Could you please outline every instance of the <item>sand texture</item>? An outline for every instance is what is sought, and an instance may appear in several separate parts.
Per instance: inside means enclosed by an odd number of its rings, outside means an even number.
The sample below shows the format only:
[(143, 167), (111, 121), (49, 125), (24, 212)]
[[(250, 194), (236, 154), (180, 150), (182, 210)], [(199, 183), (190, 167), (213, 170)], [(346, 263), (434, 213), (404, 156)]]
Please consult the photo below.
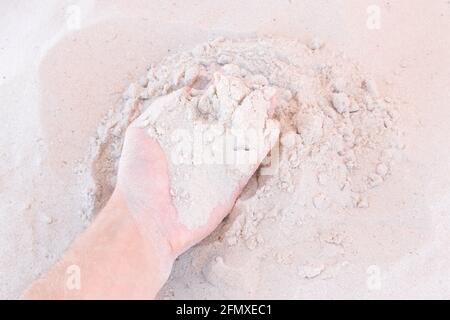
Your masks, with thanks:
[[(306, 44), (304, 53), (330, 49), (337, 57), (326, 54), (323, 59), (345, 73), (330, 80), (326, 93), (336, 120), (326, 126), (315, 110), (298, 106), (291, 123), (282, 123), (281, 156), (285, 155), (290, 170), (272, 181), (255, 176), (226, 222), (210, 237), (178, 259), (169, 282), (159, 295), (164, 298), (450, 298), (449, 216), (450, 198), (450, 132), (447, 121), (450, 117), (450, 55), (450, 4), (446, 1), (379, 1), (375, 8), (372, 1), (351, 0), (347, 1), (204, 1), (50, 1), (1, 2), (0, 36), (0, 114), (2, 121), (0, 140), (0, 298), (15, 299), (39, 275), (56, 262), (72, 241), (88, 224), (113, 190), (115, 164), (120, 154), (120, 136), (128, 124), (143, 111), (135, 103), (124, 104), (124, 94), (131, 82), (139, 84), (152, 66), (157, 70), (164, 58), (196, 47), (217, 37), (252, 38), (265, 36), (294, 39)], [(372, 136), (383, 120), (383, 128), (395, 128), (394, 135), (372, 139), (371, 152), (380, 152), (376, 161), (348, 156), (346, 146), (352, 138), (345, 129), (351, 122), (338, 120), (352, 114), (351, 125)], [(352, 192), (337, 191), (328, 181), (340, 182), (339, 169), (329, 166), (328, 155), (316, 147), (325, 140), (341, 158), (346, 179), (351, 176)], [(226, 77), (233, 76), (237, 63), (212, 54)], [(262, 74), (272, 86), (287, 88), (282, 77), (266, 74), (256, 64), (251, 75)], [(309, 146), (316, 157), (311, 163), (297, 161), (305, 156), (291, 151), (299, 144)], [(283, 99), (287, 109), (300, 101), (293, 85)], [(293, 197), (298, 201), (290, 205), (271, 209), (272, 197), (286, 204)], [(355, 163), (371, 170), (352, 173), (347, 170)], [(116, 136), (107, 129), (112, 120), (118, 122)], [(275, 57), (283, 61), (292, 55), (283, 50)], [(260, 77), (251, 83), (262, 86), (257, 91), (268, 85)], [(297, 170), (302, 170), (303, 185), (295, 179)], [(309, 60), (302, 59), (304, 70), (311, 70)], [(311, 186), (314, 179), (315, 188), (302, 193), (302, 187)], [(337, 132), (343, 141), (329, 140)], [(360, 140), (361, 154), (371, 155), (363, 146)], [(192, 69), (184, 71), (184, 80), (188, 80)], [(315, 94), (315, 88), (307, 88), (303, 92)], [(319, 170), (316, 166), (321, 161), (328, 163)], [(361, 83), (360, 91), (355, 91), (354, 83)], [(366, 95), (373, 101), (358, 100)], [(373, 18), (378, 12), (380, 19), (374, 22)], [(357, 112), (365, 115), (355, 120)]]

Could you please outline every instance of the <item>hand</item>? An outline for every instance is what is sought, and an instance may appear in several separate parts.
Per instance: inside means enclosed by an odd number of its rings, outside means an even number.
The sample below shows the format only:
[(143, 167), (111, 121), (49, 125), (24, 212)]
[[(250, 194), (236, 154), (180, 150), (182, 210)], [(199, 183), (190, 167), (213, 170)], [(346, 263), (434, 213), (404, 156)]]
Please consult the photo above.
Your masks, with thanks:
[(148, 237), (150, 241), (155, 241), (155, 237), (162, 240), (163, 245), (167, 245), (169, 255), (174, 258), (182, 253), (211, 233), (231, 210), (237, 198), (253, 173), (249, 171), (248, 178), (234, 186), (235, 191), (225, 205), (219, 205), (211, 213), (208, 223), (201, 227), (191, 230), (178, 221), (176, 209), (172, 203), (170, 192), (170, 187), (167, 158), (158, 142), (149, 136), (144, 129), (131, 127), (127, 131), (119, 170), (117, 186), (113, 198), (122, 200), (126, 205), (135, 219), (143, 235)]
[(131, 127), (127, 131), (119, 169), (117, 186), (113, 197), (122, 199), (137, 222), (144, 236), (148, 236), (150, 241), (155, 241), (155, 236), (163, 240), (164, 244), (168, 246), (169, 254), (174, 258), (211, 233), (231, 210), (237, 198), (247, 181), (235, 186), (235, 192), (225, 205), (219, 206), (213, 211), (207, 224), (194, 230), (189, 229), (178, 221), (176, 209), (172, 203), (170, 192), (170, 184), (167, 158), (158, 142), (149, 136), (144, 129)]
[[(260, 163), (255, 163), (250, 166), (245, 166), (245, 171), (240, 181), (236, 180), (231, 190), (234, 190), (227, 201), (215, 204), (206, 224), (196, 228), (190, 229), (181, 223), (178, 218), (177, 210), (172, 202), (168, 157), (158, 141), (150, 136), (145, 129), (133, 125), (127, 130), (118, 175), (118, 179), (115, 194), (122, 198), (136, 220), (144, 236), (148, 236), (150, 241), (155, 241), (155, 237), (162, 241), (168, 248), (169, 255), (174, 258), (182, 253), (209, 235), (220, 223), (231, 210), (237, 198)], [(259, 162), (266, 156), (277, 140), (278, 136), (278, 123), (276, 123), (276, 135), (272, 135), (269, 143), (264, 144), (262, 155), (258, 160)], [(252, 112), (251, 108), (247, 110), (242, 106), (242, 112), (238, 113), (240, 122), (245, 114)], [(212, 186), (204, 184), (205, 191)], [(207, 193), (199, 191), (202, 195)], [(153, 106), (149, 106), (150, 111)], [(222, 166), (224, 171), (226, 166)]]
[[(229, 183), (233, 181), (229, 199), (213, 206), (206, 222), (199, 227), (190, 229), (181, 223), (170, 194), (169, 161), (159, 142), (150, 137), (147, 131), (132, 125), (127, 131), (120, 163), (116, 188), (110, 200), (86, 231), (77, 238), (59, 262), (52, 267), (44, 276), (34, 282), (22, 297), (26, 299), (115, 299), (129, 298), (152, 299), (168, 279), (174, 259), (183, 252), (210, 234), (231, 210), (239, 194), (263, 159), (258, 157), (256, 163), (244, 166), (245, 170), (235, 179), (224, 181), (208, 176), (204, 183), (197, 183), (197, 189), (188, 191), (193, 192), (197, 199), (205, 195), (208, 188), (216, 192), (221, 183)], [(261, 91), (254, 96), (250, 96), (246, 105), (240, 104), (238, 123), (246, 125), (246, 117), (254, 111), (254, 107), (269, 108), (266, 101), (261, 100)], [(275, 129), (276, 134), (263, 143), (262, 158), (268, 153), (278, 138), (278, 123), (267, 122), (263, 119), (265, 133), (267, 128)], [(67, 269), (77, 265), (79, 286), (75, 291), (67, 287)], [(227, 174), (226, 166), (218, 165), (222, 177)], [(250, 145), (256, 141), (251, 140)]]

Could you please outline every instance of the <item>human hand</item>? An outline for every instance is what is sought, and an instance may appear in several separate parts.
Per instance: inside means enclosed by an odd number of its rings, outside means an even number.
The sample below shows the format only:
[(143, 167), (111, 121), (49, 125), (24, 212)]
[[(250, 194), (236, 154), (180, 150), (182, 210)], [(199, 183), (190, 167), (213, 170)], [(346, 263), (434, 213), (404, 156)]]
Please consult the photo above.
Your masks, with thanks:
[[(169, 276), (174, 259), (183, 252), (210, 234), (231, 210), (238, 196), (263, 159), (276, 143), (279, 133), (278, 122), (270, 120), (268, 116), (276, 99), (267, 99), (261, 90), (251, 90), (238, 86), (243, 84), (235, 81), (231, 89), (230, 79), (217, 76), (208, 96), (203, 93), (192, 93), (190, 88), (184, 88), (155, 101), (127, 131), (118, 173), (118, 180), (112, 197), (87, 230), (77, 238), (61, 260), (42, 277), (34, 282), (22, 297), (26, 299), (81, 299), (100, 298), (105, 299), (130, 298), (154, 298)], [(196, 108), (203, 111), (211, 104), (219, 107), (220, 114), (214, 114), (214, 110), (207, 116), (219, 121), (219, 127), (234, 130), (235, 138), (248, 131), (253, 132), (252, 139), (237, 139), (231, 149), (231, 155), (257, 155), (247, 158), (247, 162), (220, 162), (213, 164), (200, 163), (192, 158), (186, 163), (179, 164), (170, 156), (173, 131), (155, 135), (152, 128), (148, 128), (149, 118), (159, 123), (174, 124), (171, 120), (177, 120), (176, 125), (181, 127), (199, 123), (199, 118), (186, 116)], [(73, 265), (83, 273), (79, 275), (79, 290), (67, 290), (67, 269)], [(170, 190), (181, 185), (190, 195), (189, 207), (177, 202)], [(246, 93), (242, 99), (234, 100), (227, 97), (232, 90)], [(189, 179), (176, 180), (177, 172), (183, 174), (190, 172)], [(224, 139), (224, 132), (218, 130), (223, 133), (214, 137), (214, 141)], [(214, 146), (209, 136), (208, 147)], [(185, 123), (177, 121), (184, 118)], [(181, 145), (189, 147), (189, 143)], [(196, 114), (202, 117), (206, 114)], [(188, 129), (184, 134), (189, 135)], [(175, 112), (168, 112), (168, 108)]]
[[(238, 106), (240, 112), (235, 112), (234, 122), (247, 124), (247, 117), (251, 117), (255, 112), (254, 108), (265, 108), (262, 119), (259, 119), (263, 136), (263, 143), (259, 146), (258, 155), (253, 162), (232, 167), (240, 172), (237, 179), (219, 179), (209, 176), (196, 177), (194, 172), (192, 179), (196, 179), (201, 183), (187, 183), (188, 191), (194, 200), (203, 197), (207, 197), (208, 192), (217, 192), (225, 187), (231, 191), (223, 200), (214, 199), (207, 208), (196, 207), (202, 209), (209, 210), (207, 220), (202, 225), (188, 226), (180, 220), (180, 210), (175, 206), (172, 193), (173, 181), (171, 174), (175, 167), (168, 149), (164, 147), (164, 143), (170, 140), (169, 133), (165, 133), (163, 137), (149, 134), (147, 128), (142, 127), (142, 122), (147, 122), (148, 117), (153, 117), (156, 109), (163, 114), (158, 116), (161, 122), (167, 111), (160, 107), (169, 101), (175, 103), (179, 97), (188, 95), (191, 100), (190, 88), (185, 88), (178, 91), (176, 100), (163, 97), (152, 105), (148, 109), (127, 131), (118, 173), (118, 180), (114, 196), (120, 198), (126, 205), (135, 219), (144, 236), (150, 241), (158, 241), (165, 249), (169, 259), (173, 259), (210, 234), (231, 210), (237, 198), (263, 159), (267, 155), (278, 139), (279, 129), (277, 121), (268, 120), (268, 109), (273, 107), (271, 102), (262, 100), (262, 94), (252, 92), (248, 102), (244, 102)], [(229, 173), (230, 165), (216, 164), (213, 171), (220, 176), (226, 177)], [(176, 169), (191, 171), (192, 166), (183, 165)], [(200, 164), (195, 166), (199, 171), (206, 167), (210, 164)]]

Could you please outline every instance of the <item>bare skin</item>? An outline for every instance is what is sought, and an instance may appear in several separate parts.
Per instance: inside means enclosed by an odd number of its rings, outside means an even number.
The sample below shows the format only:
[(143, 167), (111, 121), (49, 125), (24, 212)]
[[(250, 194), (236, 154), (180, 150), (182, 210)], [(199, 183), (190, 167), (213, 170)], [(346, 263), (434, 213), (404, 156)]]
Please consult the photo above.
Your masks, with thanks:
[[(24, 299), (153, 299), (167, 280), (175, 258), (211, 233), (231, 210), (238, 196), (248, 180), (243, 181), (235, 186), (235, 192), (226, 204), (218, 204), (210, 216), (209, 222), (203, 227), (193, 230), (188, 229), (178, 222), (176, 210), (171, 201), (168, 168), (166, 157), (158, 142), (149, 137), (143, 129), (130, 128), (127, 133), (119, 169), (117, 186), (110, 200), (89, 228), (75, 241), (70, 249), (56, 265), (44, 276), (33, 283), (23, 296)], [(249, 171), (248, 178), (254, 173)]]

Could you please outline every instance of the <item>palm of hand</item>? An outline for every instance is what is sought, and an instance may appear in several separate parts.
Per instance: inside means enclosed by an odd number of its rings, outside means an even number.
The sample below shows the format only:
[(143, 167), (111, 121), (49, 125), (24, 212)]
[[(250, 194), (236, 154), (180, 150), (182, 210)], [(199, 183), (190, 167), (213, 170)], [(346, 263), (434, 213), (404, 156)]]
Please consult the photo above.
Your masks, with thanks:
[(169, 245), (171, 253), (176, 256), (204, 238), (214, 230), (231, 209), (241, 190), (247, 181), (235, 186), (236, 191), (225, 205), (218, 206), (213, 211), (207, 224), (194, 230), (190, 230), (178, 221), (176, 209), (172, 203), (170, 192), (170, 179), (169, 179), (167, 158), (158, 142), (150, 137), (143, 129), (131, 127), (127, 131), (119, 168), (116, 192), (120, 194), (133, 215), (143, 233), (150, 236), (157, 234), (165, 240)]

